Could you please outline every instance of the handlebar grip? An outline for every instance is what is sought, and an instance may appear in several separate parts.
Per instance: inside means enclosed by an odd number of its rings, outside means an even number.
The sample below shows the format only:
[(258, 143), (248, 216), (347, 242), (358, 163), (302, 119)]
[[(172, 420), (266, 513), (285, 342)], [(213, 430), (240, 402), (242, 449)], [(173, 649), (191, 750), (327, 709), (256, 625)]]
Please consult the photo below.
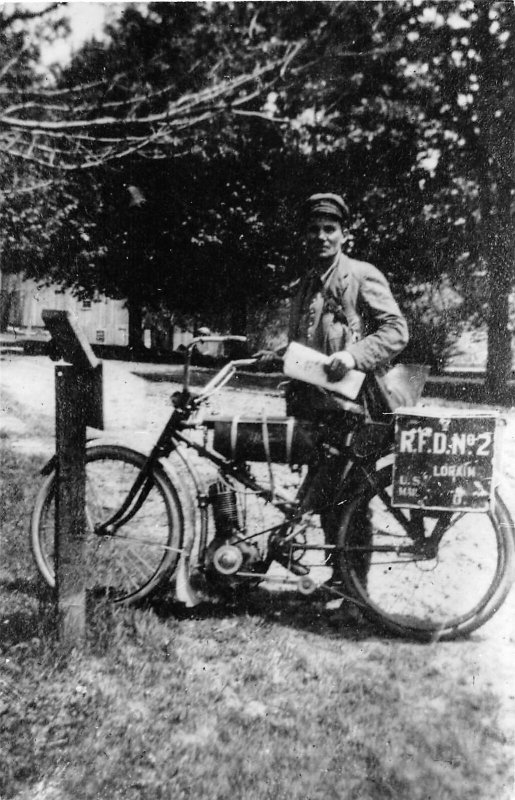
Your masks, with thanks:
[(247, 337), (240, 335), (206, 335), (204, 336), (196, 337), (187, 345), (187, 349), (191, 349), (195, 344), (199, 343), (218, 342), (238, 342), (243, 343), (247, 342)]

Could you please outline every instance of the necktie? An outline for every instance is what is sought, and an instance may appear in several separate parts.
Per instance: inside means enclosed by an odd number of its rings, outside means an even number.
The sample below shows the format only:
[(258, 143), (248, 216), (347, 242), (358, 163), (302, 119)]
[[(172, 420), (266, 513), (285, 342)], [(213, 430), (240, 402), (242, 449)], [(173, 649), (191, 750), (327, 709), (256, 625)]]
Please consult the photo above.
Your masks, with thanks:
[(317, 295), (322, 289), (322, 281), (318, 275), (313, 274), (306, 282), (302, 296), (300, 305), (299, 322), (297, 332), (297, 338), (302, 342), (306, 343), (311, 336), (315, 313), (314, 302)]

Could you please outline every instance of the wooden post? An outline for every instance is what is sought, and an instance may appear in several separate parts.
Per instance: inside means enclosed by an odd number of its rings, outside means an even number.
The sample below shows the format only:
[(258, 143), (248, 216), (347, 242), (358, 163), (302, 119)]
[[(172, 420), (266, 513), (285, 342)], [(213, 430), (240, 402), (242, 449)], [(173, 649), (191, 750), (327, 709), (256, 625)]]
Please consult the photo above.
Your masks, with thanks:
[(72, 646), (80, 646), (85, 639), (86, 627), (86, 609), (85, 562), (84, 553), (86, 528), (85, 507), (85, 487), (86, 405), (84, 392), (87, 384), (84, 371), (70, 364), (64, 364), (55, 367), (56, 393), (56, 439), (57, 471), (55, 509), (56, 569), (56, 595), (59, 638), (63, 643)]
[(103, 428), (102, 377), (102, 364), (95, 356), (83, 332), (68, 311), (44, 310), (41, 315), (51, 335), (53, 356), (68, 361), (55, 367), (56, 395), (56, 475), (55, 520), (56, 585), (55, 600), (60, 641), (67, 646), (82, 646), (86, 633), (86, 580), (87, 566), (85, 557), (86, 529), (86, 425)]

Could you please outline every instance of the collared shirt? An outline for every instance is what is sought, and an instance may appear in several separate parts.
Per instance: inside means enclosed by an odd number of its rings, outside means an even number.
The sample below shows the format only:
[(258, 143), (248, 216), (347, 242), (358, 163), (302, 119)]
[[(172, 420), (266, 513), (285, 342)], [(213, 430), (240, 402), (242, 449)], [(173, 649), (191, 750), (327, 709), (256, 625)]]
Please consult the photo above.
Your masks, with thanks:
[(290, 318), (289, 341), (297, 341), (329, 355), (345, 350), (353, 355), (358, 369), (370, 371), (387, 364), (392, 358), (403, 350), (408, 341), (408, 331), (406, 322), (394, 298), (384, 275), (373, 265), (352, 259), (341, 253), (327, 271), (320, 277), (311, 269), (301, 281), (298, 292), (292, 302)]

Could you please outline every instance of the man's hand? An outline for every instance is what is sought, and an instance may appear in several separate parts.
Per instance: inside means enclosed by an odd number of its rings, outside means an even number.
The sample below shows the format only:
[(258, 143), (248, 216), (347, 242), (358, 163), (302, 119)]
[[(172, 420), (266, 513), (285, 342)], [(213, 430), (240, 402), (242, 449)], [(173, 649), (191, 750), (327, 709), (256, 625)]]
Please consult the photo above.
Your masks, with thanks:
[(269, 372), (282, 371), (283, 363), (283, 358), (274, 351), (268, 350), (262, 350), (251, 356), (257, 360), (254, 366), (258, 371)]
[(349, 370), (354, 369), (356, 365), (354, 357), (348, 352), (342, 351), (333, 357), (331, 361), (323, 367), (330, 382), (336, 382), (342, 379)]

